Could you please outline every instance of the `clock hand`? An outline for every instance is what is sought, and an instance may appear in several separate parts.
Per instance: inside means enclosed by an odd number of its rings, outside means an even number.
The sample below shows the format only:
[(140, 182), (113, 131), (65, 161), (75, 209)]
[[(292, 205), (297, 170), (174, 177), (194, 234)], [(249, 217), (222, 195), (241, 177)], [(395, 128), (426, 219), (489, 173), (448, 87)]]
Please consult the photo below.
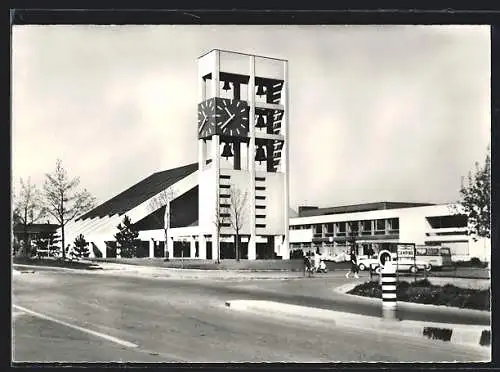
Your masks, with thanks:
[(221, 129), (224, 129), (232, 120), (235, 116), (235, 114), (234, 114), (232, 115), (231, 115), (229, 119), (221, 125)]
[(230, 115), (232, 115), (230, 111), (229, 111), (227, 107), (224, 107), (225, 111)]
[(201, 133), (204, 127), (205, 122), (207, 121), (207, 118), (206, 115), (200, 127), (199, 132), (200, 133)]

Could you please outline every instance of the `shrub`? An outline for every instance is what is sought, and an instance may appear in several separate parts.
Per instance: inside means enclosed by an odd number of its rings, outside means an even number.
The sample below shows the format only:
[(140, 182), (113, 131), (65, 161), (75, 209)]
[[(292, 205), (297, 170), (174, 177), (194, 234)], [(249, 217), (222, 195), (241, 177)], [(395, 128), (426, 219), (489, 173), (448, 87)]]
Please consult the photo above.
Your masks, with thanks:
[(89, 244), (84, 237), (82, 233), (75, 238), (73, 251), (76, 258), (87, 257), (91, 254), (90, 253), (88, 246)]
[[(463, 308), (467, 308), (481, 310), (490, 310), (490, 290), (479, 290), (460, 288), (450, 284), (443, 286), (435, 286), (425, 279), (410, 283), (405, 281), (399, 282), (397, 286), (397, 293), (398, 301), (412, 302), (426, 304), (442, 305)], [(371, 281), (357, 286), (347, 293), (361, 296), (381, 298), (381, 287), (378, 281)]]
[(412, 286), (417, 287), (431, 287), (432, 285), (428, 279), (420, 279), (422, 280), (418, 280), (412, 284)]
[(475, 266), (477, 265), (481, 265), (481, 263), (480, 259), (476, 257), (472, 257), (470, 260), (470, 264)]

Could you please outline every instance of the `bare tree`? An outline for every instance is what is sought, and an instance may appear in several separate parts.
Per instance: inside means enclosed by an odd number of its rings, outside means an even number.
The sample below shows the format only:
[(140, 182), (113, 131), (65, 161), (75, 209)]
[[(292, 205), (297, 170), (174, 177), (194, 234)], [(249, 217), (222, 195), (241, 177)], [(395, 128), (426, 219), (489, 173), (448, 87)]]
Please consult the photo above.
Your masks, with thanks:
[(62, 167), (62, 162), (59, 158), (56, 162), (56, 168), (53, 174), (46, 174), (46, 180), (44, 185), (45, 199), (45, 205), (47, 210), (56, 220), (61, 230), (61, 238), (62, 258), (66, 258), (65, 240), (64, 229), (65, 225), (81, 214), (87, 211), (93, 207), (96, 199), (85, 189), (81, 190), (76, 190), (80, 182), (78, 177), (69, 180), (66, 170)]
[(229, 195), (230, 205), (228, 208), (230, 216), (229, 218), (229, 222), (231, 226), (235, 233), (235, 250), (236, 260), (239, 261), (240, 259), (240, 232), (242, 228), (245, 221), (245, 217), (246, 202), (248, 194), (249, 193), (245, 192), (244, 193), (233, 184), (229, 187)]
[[(167, 188), (155, 196), (148, 204), (148, 208), (156, 222), (163, 227), (163, 229), (165, 240), (165, 245), (166, 259), (169, 259), (167, 246), (168, 242), (168, 229), (170, 225), (170, 205), (171, 201), (175, 199), (175, 192), (172, 188)], [(154, 213), (165, 205), (165, 213), (163, 217), (161, 217)]]
[[(230, 215), (230, 210), (226, 207), (219, 208), (221, 207), (217, 208), (216, 207), (215, 213), (214, 220), (213, 222), (216, 228), (218, 236), (220, 237), (221, 228), (230, 224), (230, 220), (228, 216)], [(217, 252), (216, 255), (217, 255), (216, 259), (217, 263), (220, 263), (220, 239), (218, 245), (216, 248)]]
[(30, 226), (46, 216), (46, 210), (43, 205), (41, 194), (36, 185), (31, 183), (31, 179), (29, 177), (26, 182), (21, 177), (20, 182), (20, 192), (15, 198), (13, 214), (13, 219), (14, 223), (21, 225), (23, 229), (24, 243), (21, 249), (22, 254), (29, 255), (31, 246), (30, 237), (28, 231)]

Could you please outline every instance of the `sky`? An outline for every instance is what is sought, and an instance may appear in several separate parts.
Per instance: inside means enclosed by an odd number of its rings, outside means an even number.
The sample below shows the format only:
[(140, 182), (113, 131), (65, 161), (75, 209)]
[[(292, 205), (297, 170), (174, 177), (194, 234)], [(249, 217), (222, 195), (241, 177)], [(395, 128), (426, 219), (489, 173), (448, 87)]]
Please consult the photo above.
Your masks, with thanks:
[(458, 201), (461, 178), (485, 157), (490, 139), (490, 26), (346, 25), (204, 25), (157, 25), (145, 26), (50, 25), (45, 26), (14, 26), (12, 32), (12, 178), (14, 188), (18, 190), (19, 178), (28, 178), (41, 188), (46, 174), (53, 172), (58, 157), (71, 177), (80, 177), (81, 186), (86, 188), (102, 203), (153, 173), (197, 161), (197, 58), (212, 49), (223, 49), (289, 60), (290, 108), (290, 206), (315, 205), (322, 207), (381, 201), (403, 201), (445, 203)]

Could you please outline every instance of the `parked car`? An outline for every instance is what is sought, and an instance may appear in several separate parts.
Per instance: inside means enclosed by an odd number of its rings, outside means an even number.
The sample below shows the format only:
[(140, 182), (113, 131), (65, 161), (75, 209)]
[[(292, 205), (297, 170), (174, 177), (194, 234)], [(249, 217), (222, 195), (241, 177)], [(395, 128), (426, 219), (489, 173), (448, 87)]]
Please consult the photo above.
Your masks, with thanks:
[(370, 266), (373, 268), (377, 266), (378, 266), (378, 255), (375, 255), (371, 257), (365, 256), (360, 256), (357, 258), (357, 262), (359, 270), (362, 271), (366, 270), (370, 268)]
[[(375, 254), (370, 257), (366, 256), (358, 256), (357, 261), (358, 267), (360, 271), (368, 270), (371, 266), (372, 270), (375, 270), (379, 265), (379, 263), (378, 254)], [(396, 255), (392, 253), (393, 259), (396, 259)]]
[[(393, 263), (396, 267), (397, 271), (401, 271), (414, 273), (420, 271), (424, 270), (428, 272), (431, 271), (432, 267), (429, 263), (418, 259), (416, 260), (410, 257), (400, 257), (398, 261)], [(380, 272), (380, 268), (377, 260), (377, 264), (371, 267), (378, 273)]]
[(335, 255), (328, 255), (322, 256), (322, 259), (326, 261), (329, 261), (339, 263), (349, 261), (349, 255), (345, 253), (339, 253)]

